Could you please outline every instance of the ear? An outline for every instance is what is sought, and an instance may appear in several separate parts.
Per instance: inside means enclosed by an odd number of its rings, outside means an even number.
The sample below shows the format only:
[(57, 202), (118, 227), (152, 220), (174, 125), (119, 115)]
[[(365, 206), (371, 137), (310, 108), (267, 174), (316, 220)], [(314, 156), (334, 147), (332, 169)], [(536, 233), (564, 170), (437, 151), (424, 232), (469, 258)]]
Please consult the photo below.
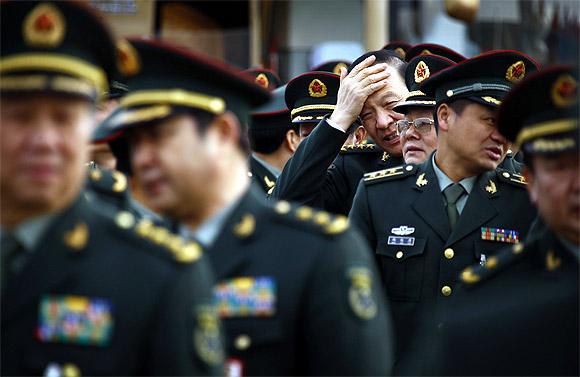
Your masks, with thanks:
[(228, 111), (223, 114), (216, 116), (207, 129), (207, 137), (220, 144), (225, 145), (229, 145), (231, 144), (238, 145), (241, 135), (241, 125), (238, 119), (231, 111)]
[(449, 129), (449, 121), (451, 117), (452, 111), (450, 107), (447, 104), (443, 103), (437, 109), (436, 114), (438, 122), (439, 129), (444, 131), (448, 131)]
[(367, 133), (366, 129), (362, 126), (358, 126), (354, 133), (355, 135), (355, 142), (356, 144), (360, 144), (364, 142), (364, 141), (367, 137)]
[(287, 149), (293, 154), (296, 150), (297, 149), (300, 142), (300, 136), (292, 129), (286, 132), (286, 134), (285, 141)]
[(538, 185), (533, 172), (528, 168), (530, 167), (525, 166), (522, 173), (525, 179), (528, 183), (526, 187), (527, 189), (532, 203), (537, 204), (538, 194), (539, 196), (538, 189)]

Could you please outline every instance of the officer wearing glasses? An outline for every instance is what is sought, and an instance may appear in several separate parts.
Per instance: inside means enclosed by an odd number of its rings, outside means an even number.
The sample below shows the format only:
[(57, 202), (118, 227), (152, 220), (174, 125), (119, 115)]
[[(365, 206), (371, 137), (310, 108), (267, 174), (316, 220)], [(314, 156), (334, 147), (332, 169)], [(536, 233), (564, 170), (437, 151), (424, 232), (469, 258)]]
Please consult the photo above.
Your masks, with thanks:
[(405, 118), (396, 122), (396, 129), (400, 139), (404, 161), (408, 164), (415, 164), (422, 163), (437, 148), (437, 134), (434, 127), (433, 112), (435, 105), (434, 98), (426, 96), (418, 87), (423, 81), (441, 70), (455, 65), (455, 62), (443, 56), (432, 55), (419, 55), (412, 58), (406, 68), (405, 73), (405, 80), (409, 93), (404, 102), (395, 107), (394, 110), (405, 115)]

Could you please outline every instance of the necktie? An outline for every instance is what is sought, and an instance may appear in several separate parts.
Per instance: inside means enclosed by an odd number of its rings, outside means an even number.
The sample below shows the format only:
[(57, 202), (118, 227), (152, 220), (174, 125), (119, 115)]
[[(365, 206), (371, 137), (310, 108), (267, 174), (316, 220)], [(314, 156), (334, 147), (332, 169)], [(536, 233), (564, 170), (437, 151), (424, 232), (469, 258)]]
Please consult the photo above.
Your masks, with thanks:
[(13, 233), (3, 233), (0, 240), (1, 266), (1, 279), (2, 287), (5, 287), (11, 276), (15, 275), (15, 265), (20, 256), (26, 250), (14, 235)]
[(453, 183), (444, 189), (443, 193), (445, 197), (446, 201), (446, 207), (451, 229), (452, 231), (460, 215), (459, 214), (456, 203), (463, 196), (465, 192), (463, 186), (457, 183)]

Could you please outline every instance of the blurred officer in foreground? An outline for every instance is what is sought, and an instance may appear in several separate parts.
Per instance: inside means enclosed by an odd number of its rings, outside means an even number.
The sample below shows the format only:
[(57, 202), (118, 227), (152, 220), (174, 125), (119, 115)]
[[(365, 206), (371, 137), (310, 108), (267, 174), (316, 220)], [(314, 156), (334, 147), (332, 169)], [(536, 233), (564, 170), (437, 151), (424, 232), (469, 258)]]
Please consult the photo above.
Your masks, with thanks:
[[(293, 158), (289, 160), (279, 179), (272, 195), (277, 198), (296, 201), (337, 213), (348, 214), (359, 181), (366, 172), (378, 170), (402, 164), (400, 140), (394, 122), (403, 118), (402, 114), (396, 112), (392, 109), (406, 97), (407, 91), (403, 78), (405, 63), (392, 52), (381, 50), (364, 54), (352, 63), (350, 72), (342, 70), (336, 105), (331, 115), (323, 118), (304, 144), (300, 145)], [(337, 158), (352, 129), (362, 124), (376, 144), (351, 146), (344, 147), (345, 154)]]
[(227, 375), (383, 375), (389, 373), (391, 362), (391, 337), (387, 311), (370, 254), (357, 234), (350, 230), (344, 217), (334, 219), (329, 214), (306, 207), (294, 209), (286, 202), (279, 202), (272, 207), (267, 206), (259, 189), (253, 186), (247, 174), (249, 147), (244, 137), (244, 125), (251, 108), (267, 102), (268, 93), (229, 67), (198, 55), (157, 42), (135, 40), (134, 44), (143, 65), (141, 71), (128, 82), (133, 91), (122, 100), (120, 111), (107, 119), (111, 128), (122, 131), (129, 152), (132, 172), (143, 189), (150, 207), (179, 222), (180, 232), (201, 242), (207, 249), (219, 282), (215, 289), (218, 310), (226, 327), (228, 358), (226, 370)]
[(455, 58), (456, 53), (449, 49), (438, 51), (441, 55), (422, 55), (414, 56), (409, 54), (423, 50), (417, 49), (411, 49), (407, 55), (410, 59), (405, 71), (405, 80), (409, 93), (404, 102), (397, 105), (394, 110), (405, 115), (405, 118), (396, 122), (397, 132), (399, 133), (404, 162), (418, 164), (426, 160), (437, 147), (437, 132), (434, 125), (433, 115), (435, 107), (435, 99), (428, 96), (419, 89), (420, 84), (433, 75), (442, 70), (455, 65), (455, 62), (444, 56), (450, 56)]
[(88, 144), (98, 94), (106, 91), (107, 79), (117, 65), (113, 39), (108, 30), (86, 5), (64, 1), (52, 2), (1, 2), (1, 29), (0, 85), (1, 91), (0, 130), (1, 258), (2, 266), (1, 375), (36, 375), (65, 376), (96, 375), (208, 375), (220, 372), (223, 357), (218, 321), (211, 299), (212, 277), (200, 246), (163, 231), (164, 238), (153, 242), (151, 232), (158, 230), (146, 223), (137, 223), (131, 213), (121, 212), (110, 218), (94, 203), (87, 201), (81, 191), (87, 170)]
[(427, 371), (428, 374), (453, 375), (579, 375), (579, 303), (578, 278), (580, 254), (580, 202), (578, 73), (577, 68), (559, 66), (546, 69), (524, 81), (512, 91), (502, 104), (498, 120), (499, 130), (511, 141), (522, 147), (526, 157), (526, 176), (529, 194), (546, 226), (543, 232), (531, 235), (528, 242), (503, 249), (483, 266), (472, 266), (462, 272), (461, 279), (465, 293), (451, 307), (443, 332), (436, 337), (441, 341), (435, 362), (438, 367)]
[(252, 154), (250, 158), (250, 170), (253, 179), (265, 193), (272, 193), (277, 179), (286, 163), (292, 156), (300, 143), (299, 130), (299, 124), (291, 122), (290, 112), (286, 105), (284, 96), (286, 85), (273, 91), (271, 101), (256, 109), (252, 110), (248, 132)]
[[(525, 191), (525, 183), (521, 177), (496, 169), (501, 160), (507, 141), (498, 131), (496, 122), (498, 105), (513, 84), (505, 75), (514, 81), (522, 79), (525, 72), (533, 72), (536, 68), (534, 62), (521, 53), (497, 51), (466, 60), (427, 79), (420, 89), (436, 100), (438, 128), (438, 148), (424, 163), (417, 165), (410, 164), (366, 174), (358, 189), (350, 216), (354, 224), (360, 229), (374, 251), (382, 274), (383, 283), (392, 307), (397, 338), (398, 362), (408, 358), (411, 363), (420, 363), (423, 359), (410, 349), (417, 329), (422, 326), (422, 312), (430, 312), (437, 303), (446, 305), (455, 288), (457, 276), (462, 269), (478, 261), (482, 263), (507, 243), (516, 243), (525, 238), (535, 213)], [(490, 233), (504, 236), (491, 237)]]

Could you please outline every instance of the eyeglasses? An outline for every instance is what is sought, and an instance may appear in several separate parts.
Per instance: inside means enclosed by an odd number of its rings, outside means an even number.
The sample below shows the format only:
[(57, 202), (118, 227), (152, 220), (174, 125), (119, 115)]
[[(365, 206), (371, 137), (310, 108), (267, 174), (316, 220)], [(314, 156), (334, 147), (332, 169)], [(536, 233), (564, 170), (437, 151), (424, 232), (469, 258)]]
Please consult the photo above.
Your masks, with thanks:
[(402, 135), (407, 132), (411, 125), (414, 125), (415, 128), (419, 133), (424, 134), (428, 133), (431, 129), (431, 128), (434, 123), (433, 119), (425, 118), (418, 118), (413, 121), (409, 121), (405, 119), (397, 121), (396, 124), (397, 134)]

